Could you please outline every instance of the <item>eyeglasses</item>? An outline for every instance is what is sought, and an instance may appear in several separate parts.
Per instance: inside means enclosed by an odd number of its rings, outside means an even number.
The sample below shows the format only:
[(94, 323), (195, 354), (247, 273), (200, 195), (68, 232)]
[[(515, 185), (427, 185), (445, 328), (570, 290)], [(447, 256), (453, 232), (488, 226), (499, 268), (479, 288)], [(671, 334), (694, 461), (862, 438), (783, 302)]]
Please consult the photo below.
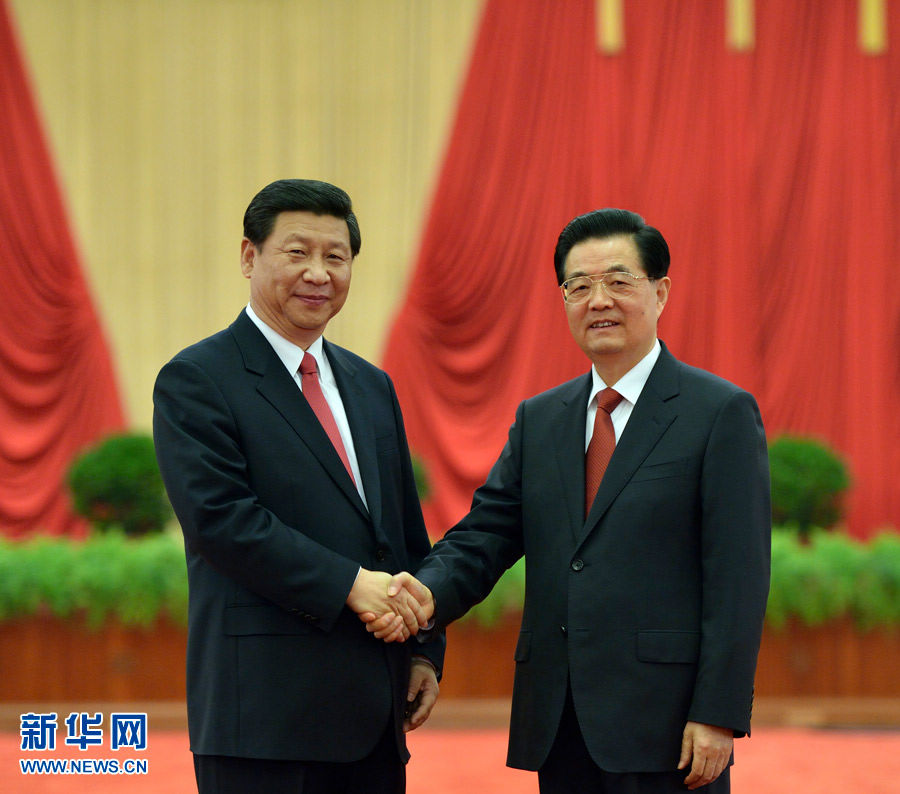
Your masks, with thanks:
[(569, 304), (578, 304), (586, 301), (593, 295), (595, 284), (599, 283), (608, 297), (613, 298), (628, 298), (636, 292), (642, 280), (651, 281), (656, 280), (649, 277), (636, 276), (624, 271), (611, 271), (598, 276), (577, 276), (563, 282), (560, 286), (565, 302)]

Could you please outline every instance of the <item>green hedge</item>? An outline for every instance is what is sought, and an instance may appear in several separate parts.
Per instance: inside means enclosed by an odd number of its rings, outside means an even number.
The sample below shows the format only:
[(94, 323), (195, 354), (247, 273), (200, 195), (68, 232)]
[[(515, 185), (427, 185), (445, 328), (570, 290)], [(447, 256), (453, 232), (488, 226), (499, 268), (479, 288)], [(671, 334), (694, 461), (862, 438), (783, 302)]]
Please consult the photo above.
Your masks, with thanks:
[[(0, 621), (26, 616), (45, 610), (62, 618), (83, 612), (94, 627), (113, 615), (126, 625), (149, 625), (162, 613), (182, 624), (186, 623), (187, 605), (186, 570), (181, 535), (177, 531), (129, 539), (118, 533), (95, 534), (85, 541), (40, 537), (24, 542), (0, 540)], [(772, 579), (766, 622), (775, 629), (783, 627), (790, 618), (811, 626), (850, 616), (861, 629), (900, 625), (900, 534), (887, 531), (864, 543), (840, 533), (813, 532), (809, 544), (800, 543), (793, 531), (775, 530), (772, 545)], [(487, 599), (469, 612), (466, 618), (488, 627), (496, 623), (503, 615), (520, 611), (524, 592), (525, 565), (522, 560), (503, 576)]]
[(83, 612), (90, 626), (98, 627), (109, 617), (116, 617), (125, 625), (149, 625), (163, 613), (182, 625), (187, 623), (187, 585), (185, 557), (180, 533), (168, 532), (130, 539), (117, 532), (94, 534), (84, 541), (45, 537), (39, 537), (23, 542), (0, 541), (0, 621), (31, 615), (43, 610), (62, 618)]
[[(793, 527), (774, 530), (772, 541), (771, 583), (766, 616), (766, 623), (774, 629), (782, 629), (791, 618), (806, 626), (817, 626), (829, 621), (849, 617), (863, 630), (900, 625), (900, 534), (887, 530), (867, 542), (861, 542), (841, 533), (814, 531), (807, 544), (801, 541)], [(520, 610), (524, 594), (525, 561), (520, 560), (501, 580), (485, 601), (473, 608), (466, 617), (486, 626), (493, 625), (505, 612)]]
[(808, 626), (816, 626), (835, 619), (851, 617), (861, 629), (900, 625), (900, 534), (886, 531), (864, 543), (840, 533), (814, 532), (808, 544), (801, 543), (794, 534), (786, 531), (774, 531), (772, 546), (772, 577), (766, 617), (767, 623), (774, 628), (782, 628), (791, 617)]

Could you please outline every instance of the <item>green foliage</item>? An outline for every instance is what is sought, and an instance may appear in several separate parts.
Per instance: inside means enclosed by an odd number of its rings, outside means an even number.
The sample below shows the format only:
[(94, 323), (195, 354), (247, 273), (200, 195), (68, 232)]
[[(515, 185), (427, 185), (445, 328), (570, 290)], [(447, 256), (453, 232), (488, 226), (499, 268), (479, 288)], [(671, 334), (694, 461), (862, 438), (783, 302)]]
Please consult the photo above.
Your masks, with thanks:
[(75, 511), (98, 529), (103, 530), (119, 527), (129, 536), (162, 531), (172, 516), (172, 510), (167, 498), (157, 463), (152, 440), (149, 436), (140, 434), (113, 435), (78, 457), (69, 468), (68, 483), (72, 495)]
[[(791, 618), (809, 627), (850, 616), (861, 629), (900, 626), (900, 533), (886, 530), (868, 542), (861, 542), (841, 533), (813, 532), (808, 543), (801, 542), (794, 531), (782, 527), (773, 531), (772, 544), (771, 583), (766, 616), (766, 623), (774, 628), (784, 627)], [(471, 609), (465, 617), (487, 628), (497, 623), (504, 615), (521, 611), (525, 587), (525, 559), (506, 572), (486, 599)]]
[(771, 582), (766, 621), (772, 628), (781, 628), (792, 618), (810, 627), (845, 617), (851, 617), (860, 628), (868, 629), (880, 626), (896, 626), (900, 621), (900, 534), (886, 530), (865, 544), (841, 533), (814, 532), (806, 545), (787, 529), (773, 532)]
[[(120, 530), (91, 536), (86, 542), (40, 536), (27, 541), (0, 540), (0, 622), (46, 611), (63, 618), (82, 613), (94, 627), (113, 616), (126, 625), (150, 625), (160, 614), (186, 625), (188, 592), (183, 546), (179, 532), (167, 532), (129, 539)], [(863, 629), (900, 626), (900, 534), (887, 530), (865, 543), (839, 533), (813, 532), (809, 543), (801, 543), (794, 532), (781, 528), (773, 532), (771, 582), (766, 621), (773, 629), (785, 626), (790, 619), (811, 627), (849, 616)], [(505, 615), (521, 612), (524, 595), (526, 566), (523, 558), (506, 572), (485, 600), (471, 609), (466, 617), (489, 629)]]
[(430, 495), (430, 483), (427, 468), (423, 459), (415, 455), (411, 455), (411, 461), (414, 479), (418, 497), (422, 501), (427, 500)]
[(506, 614), (520, 612), (523, 606), (525, 589), (525, 561), (524, 556), (502, 575), (488, 596), (481, 602), (470, 609), (462, 619), (467, 620), (472, 620), (484, 627), (494, 626)]
[(808, 626), (819, 625), (847, 614), (851, 607), (855, 580), (864, 561), (863, 545), (841, 534), (815, 533), (808, 544), (799, 543), (796, 535), (788, 530), (775, 530), (772, 540), (771, 582), (766, 618), (767, 622), (775, 628), (782, 627), (791, 616)]
[(794, 526), (804, 539), (813, 527), (831, 528), (843, 518), (842, 496), (851, 483), (846, 464), (826, 445), (816, 439), (786, 436), (777, 437), (769, 446), (769, 456), (771, 480), (773, 520), (776, 524)]
[(98, 627), (109, 617), (116, 617), (125, 625), (149, 625), (163, 613), (182, 625), (187, 623), (187, 578), (181, 534), (167, 532), (127, 539), (119, 530), (95, 535), (84, 541), (39, 536), (27, 541), (9, 541), (0, 539), (0, 621), (26, 616), (45, 610), (58, 617), (64, 618), (83, 613), (91, 626)]
[(867, 564), (859, 569), (854, 591), (853, 612), (858, 624), (864, 629), (886, 624), (900, 624), (900, 534), (888, 531), (884, 531), (869, 544)]

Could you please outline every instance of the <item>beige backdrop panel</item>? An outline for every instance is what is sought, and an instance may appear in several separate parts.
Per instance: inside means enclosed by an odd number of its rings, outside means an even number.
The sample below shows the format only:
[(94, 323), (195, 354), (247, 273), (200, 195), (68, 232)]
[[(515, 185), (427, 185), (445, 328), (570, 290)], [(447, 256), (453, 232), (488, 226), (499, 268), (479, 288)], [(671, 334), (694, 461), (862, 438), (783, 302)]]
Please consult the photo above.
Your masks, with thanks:
[(351, 193), (364, 238), (348, 303), (329, 328), (328, 337), (377, 362), (395, 307), (401, 298), (438, 168), (483, 0), (12, 0), (11, 6), (34, 83), (93, 294), (111, 340), (125, 407), (134, 428), (150, 428), (152, 383), (160, 366), (181, 348), (229, 323), (247, 300), (247, 284), (238, 271), (242, 214), (253, 193), (271, 180), (287, 176), (319, 178), (336, 183)]

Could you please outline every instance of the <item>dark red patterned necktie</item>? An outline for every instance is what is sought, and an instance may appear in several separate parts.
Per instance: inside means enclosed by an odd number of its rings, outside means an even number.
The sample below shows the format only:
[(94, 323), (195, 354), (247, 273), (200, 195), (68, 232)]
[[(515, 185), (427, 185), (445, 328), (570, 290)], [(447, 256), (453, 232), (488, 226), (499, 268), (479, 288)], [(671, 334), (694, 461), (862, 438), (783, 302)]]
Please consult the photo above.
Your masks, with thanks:
[(597, 394), (597, 408), (592, 436), (585, 457), (585, 515), (588, 514), (595, 498), (604, 474), (616, 445), (614, 430), (610, 414), (622, 399), (622, 396), (611, 388), (607, 388)]
[(309, 404), (331, 441), (355, 485), (355, 481), (346, 451), (333, 415), (324, 395), (319, 381), (317, 363), (315, 358), (310, 353), (305, 353), (300, 366), (302, 391)]

